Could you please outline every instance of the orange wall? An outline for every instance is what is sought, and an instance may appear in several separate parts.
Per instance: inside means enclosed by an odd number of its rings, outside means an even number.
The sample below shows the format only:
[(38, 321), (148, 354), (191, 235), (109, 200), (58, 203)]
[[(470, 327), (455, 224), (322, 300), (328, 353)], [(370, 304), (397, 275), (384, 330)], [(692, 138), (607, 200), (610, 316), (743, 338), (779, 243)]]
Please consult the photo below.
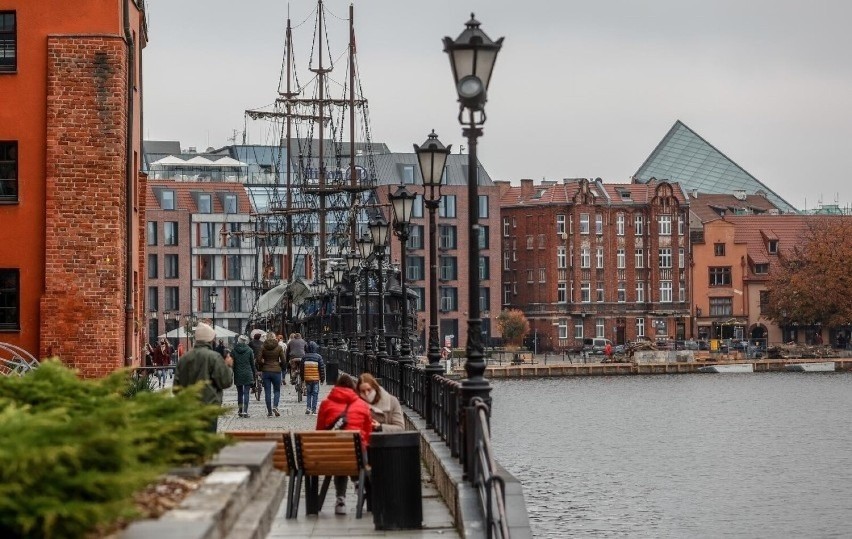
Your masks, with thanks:
[[(82, 34), (107, 36), (123, 39), (123, 6), (126, 0), (77, 0), (70, 2), (63, 0), (0, 0), (0, 10), (14, 10), (17, 15), (18, 56), (16, 73), (0, 75), (0, 140), (17, 140), (19, 153), (19, 200), (17, 204), (0, 205), (0, 266), (20, 268), (21, 281), (20, 312), (21, 331), (0, 333), (0, 341), (20, 345), (34, 355), (39, 355), (40, 329), (48, 321), (49, 313), (40, 314), (39, 304), (45, 289), (46, 272), (45, 247), (47, 152), (47, 114), (48, 35)], [(141, 114), (140, 97), (137, 91), (134, 148), (141, 148)], [(137, 37), (141, 34), (140, 15), (131, 1), (126, 1), (131, 7), (131, 27), (136, 29)], [(140, 249), (134, 249), (134, 267), (138, 267)], [(134, 245), (139, 242), (139, 227), (134, 227)], [(137, 76), (137, 89), (142, 86)]]
[[(732, 317), (742, 317), (748, 315), (747, 296), (743, 280), (744, 272), (743, 261), (746, 260), (747, 245), (734, 243), (735, 230), (733, 225), (722, 219), (704, 224), (704, 244), (697, 243), (692, 245), (693, 263), (693, 314), (696, 314), (696, 308), (701, 308), (702, 316), (696, 317), (699, 325), (709, 325), (709, 321), (720, 317), (710, 317), (709, 297), (733, 297), (733, 310)], [(709, 267), (731, 266), (731, 287), (722, 287), (709, 285)], [(725, 243), (725, 256), (715, 256), (714, 243)]]

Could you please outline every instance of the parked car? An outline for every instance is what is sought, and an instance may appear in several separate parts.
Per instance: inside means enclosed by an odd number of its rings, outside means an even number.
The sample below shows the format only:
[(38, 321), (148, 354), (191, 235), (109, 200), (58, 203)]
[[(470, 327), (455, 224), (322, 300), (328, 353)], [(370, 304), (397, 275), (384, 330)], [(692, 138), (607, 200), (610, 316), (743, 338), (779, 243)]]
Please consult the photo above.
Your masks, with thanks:
[(595, 355), (603, 355), (606, 344), (612, 344), (609, 339), (601, 338), (585, 338), (584, 341), (584, 351), (590, 354)]

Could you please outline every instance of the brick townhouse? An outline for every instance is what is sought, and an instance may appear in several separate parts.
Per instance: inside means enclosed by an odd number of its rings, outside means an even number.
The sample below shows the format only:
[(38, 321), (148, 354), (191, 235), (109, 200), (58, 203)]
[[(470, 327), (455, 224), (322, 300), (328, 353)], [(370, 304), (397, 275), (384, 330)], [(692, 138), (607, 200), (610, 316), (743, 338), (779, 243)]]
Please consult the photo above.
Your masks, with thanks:
[(522, 180), (519, 187), (501, 181), (502, 307), (521, 309), (529, 320), (538, 350), (556, 350), (579, 345), (585, 337), (605, 337), (619, 345), (636, 339), (684, 339), (692, 333), (689, 305), (689, 262), (688, 200), (677, 183), (653, 180), (645, 184), (609, 184), (584, 178), (565, 180), (561, 182)]
[(0, 0), (0, 224), (0, 341), (21, 347), (37, 358), (55, 354), (87, 376), (103, 375), (123, 365), (138, 364), (144, 324), (143, 265), (144, 176), (138, 175), (142, 125), (141, 52), (148, 39), (143, 2), (132, 0), (96, 0), (62, 1)]

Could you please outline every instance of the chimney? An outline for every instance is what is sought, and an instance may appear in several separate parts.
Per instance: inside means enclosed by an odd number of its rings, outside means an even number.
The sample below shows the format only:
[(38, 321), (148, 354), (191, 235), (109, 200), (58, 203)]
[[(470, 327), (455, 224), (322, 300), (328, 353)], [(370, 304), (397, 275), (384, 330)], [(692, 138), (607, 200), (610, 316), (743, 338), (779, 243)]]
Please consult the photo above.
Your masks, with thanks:
[(530, 179), (521, 179), (521, 198), (528, 198), (532, 196), (535, 192), (534, 184), (534, 180)]
[(733, 196), (737, 199), (743, 201), (741, 200), (746, 200), (746, 191), (741, 189), (738, 189), (733, 191)]
[(699, 195), (698, 189), (693, 189), (692, 192), (692, 197), (693, 199), (697, 199)]

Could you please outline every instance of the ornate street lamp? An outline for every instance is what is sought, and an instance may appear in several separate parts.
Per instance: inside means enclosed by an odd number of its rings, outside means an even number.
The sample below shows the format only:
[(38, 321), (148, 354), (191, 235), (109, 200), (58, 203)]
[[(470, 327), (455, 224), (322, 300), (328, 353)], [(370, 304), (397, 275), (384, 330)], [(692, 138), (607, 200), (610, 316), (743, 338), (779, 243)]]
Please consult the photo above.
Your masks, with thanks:
[[(420, 146), (414, 144), (414, 150), (417, 156), (424, 188), (424, 201), (429, 213), (429, 329), (427, 353), (428, 363), (426, 368), (430, 385), (433, 374), (440, 374), (443, 370), (440, 364), (440, 351), (438, 317), (437, 242), (436, 211), (440, 202), (445, 167), (447, 159), (451, 151), (451, 145), (446, 147), (440, 142), (436, 133), (433, 129), (426, 141)], [(427, 425), (432, 426), (431, 390), (427, 390)]]
[[(329, 329), (331, 331), (326, 332), (330, 338), (330, 345), (335, 346), (339, 345), (338, 334), (335, 328), (333, 328), (334, 323), (333, 314), (327, 309), (325, 310), (328, 311)], [(324, 282), (326, 287), (326, 291), (329, 297), (329, 304), (333, 296), (333, 291), (335, 287), (334, 275), (332, 271), (330, 270), (324, 274)], [(335, 312), (338, 306), (335, 305)]]
[(384, 266), (385, 250), (388, 238), (390, 226), (383, 214), (380, 212), (378, 216), (370, 222), (369, 226), (370, 230), (375, 254), (377, 259), (378, 269), (377, 291), (379, 298), (379, 324), (377, 329), (378, 341), (378, 346), (376, 357), (379, 360), (387, 358), (386, 344), (385, 339), (385, 305), (383, 285), (384, 275)]
[[(460, 108), (458, 118), (468, 142), (468, 263), (473, 266), (468, 272), (468, 320), (465, 369), (466, 376), (461, 385), (462, 406), (465, 407), (464, 418), (473, 413), (473, 398), (482, 398), (490, 411), (491, 401), (491, 387), (484, 375), (486, 367), (481, 329), (480, 308), (480, 272), (478, 266), (481, 262), (479, 253), (481, 226), (479, 222), (479, 210), (477, 140), (482, 134), (481, 126), (486, 120), (484, 106), (487, 101), (487, 92), (497, 55), (501, 48), (503, 38), (493, 41), (479, 28), (480, 24), (471, 13), (471, 18), (466, 24), (466, 29), (454, 40), (448, 37), (443, 38), (444, 50), (449, 57)], [(463, 426), (466, 439), (463, 443), (464, 469), (469, 474), (473, 472), (473, 438), (468, 426)]]
[(364, 233), (356, 242), (360, 255), (362, 267), (362, 271), (364, 307), (363, 306), (364, 320), (363, 331), (365, 342), (363, 349), (365, 356), (372, 356), (372, 351), (373, 339), (371, 333), (369, 307), (370, 309), (369, 290), (369, 272), (373, 250), (373, 244), (370, 236)]
[(336, 299), (335, 308), (337, 331), (337, 343), (340, 349), (344, 349), (344, 335), (342, 323), (341, 295), (344, 277), (347, 271), (347, 267), (341, 264), (336, 264), (331, 270), (336, 288)]
[(395, 192), (388, 196), (392, 204), (394, 216), (394, 233), (398, 236), (401, 246), (401, 266), (400, 279), (402, 295), (402, 315), (400, 329), (400, 354), (399, 361), (403, 363), (413, 363), (408, 327), (408, 301), (406, 285), (407, 257), (407, 243), (410, 232), (410, 223), (416, 195), (407, 189), (404, 185), (400, 185)]
[(350, 311), (351, 321), (351, 332), (349, 336), (349, 347), (350, 351), (357, 351), (358, 347), (357, 336), (358, 336), (357, 319), (357, 308), (360, 302), (356, 302), (357, 294), (357, 272), (359, 268), (360, 260), (360, 255), (354, 250), (348, 253), (345, 257), (346, 264), (352, 283), (352, 307)]
[(215, 337), (216, 317), (216, 303), (218, 298), (218, 294), (216, 288), (214, 288), (210, 293), (209, 297), (212, 309), (212, 321), (214, 332)]

